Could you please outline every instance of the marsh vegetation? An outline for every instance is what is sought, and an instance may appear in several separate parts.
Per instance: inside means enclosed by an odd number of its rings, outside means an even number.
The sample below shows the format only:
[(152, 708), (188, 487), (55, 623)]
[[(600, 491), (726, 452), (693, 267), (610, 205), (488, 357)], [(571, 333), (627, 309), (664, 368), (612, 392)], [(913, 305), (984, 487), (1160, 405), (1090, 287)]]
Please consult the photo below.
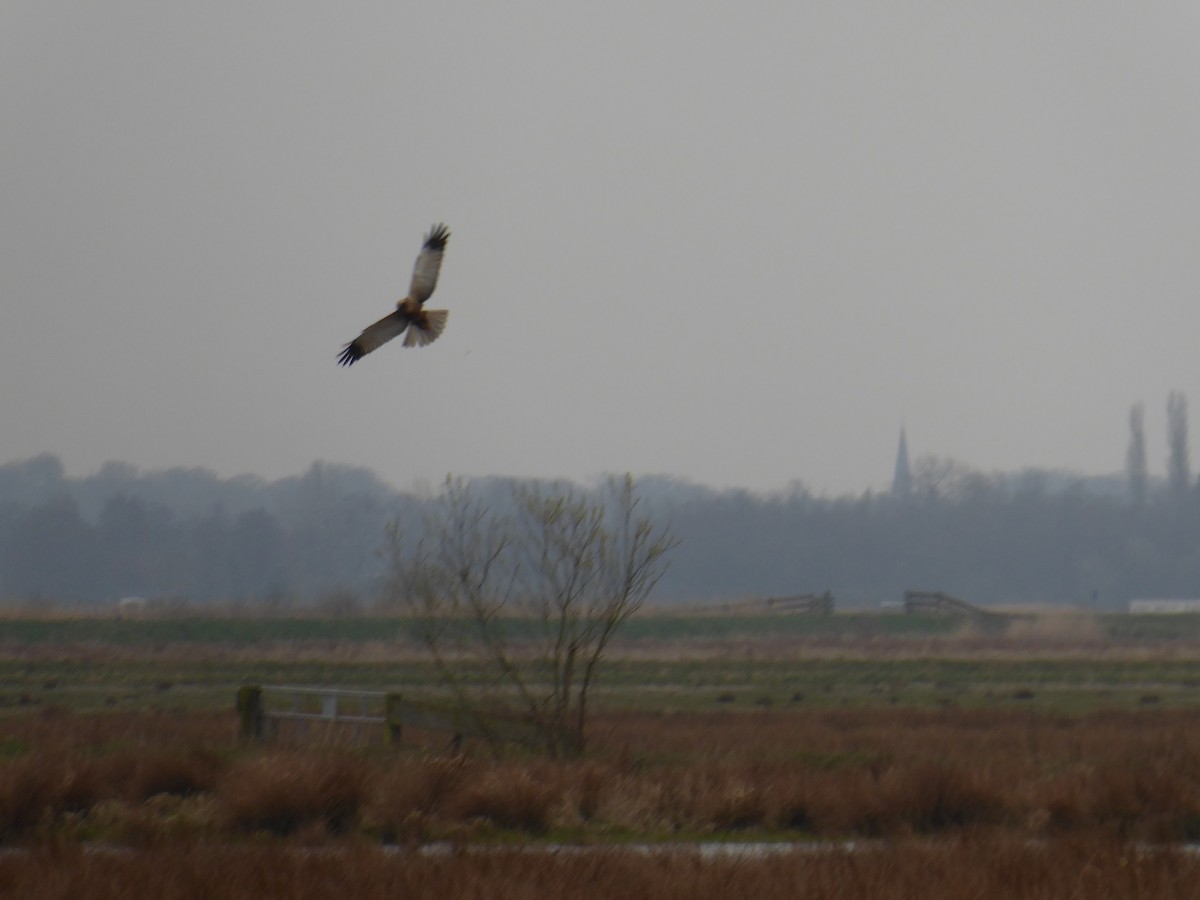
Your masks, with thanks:
[[(556, 760), (513, 747), (499, 755), (472, 741), (452, 750), (446, 733), (406, 731), (401, 747), (387, 747), (381, 731), (311, 728), (262, 743), (239, 742), (233, 702), (236, 685), (249, 680), (387, 687), (416, 696), (445, 690), (398, 618), (367, 628), (317, 620), (169, 619), (116, 622), (76, 619), (5, 619), (0, 628), (0, 891), (6, 896), (58, 897), (86, 882), (85, 896), (151, 895), (314, 896), (335, 880), (362, 895), (486, 895), (502, 884), (506, 895), (645, 896), (794, 895), (798, 883), (816, 897), (1064, 896), (1186, 897), (1200, 868), (1185, 846), (1200, 839), (1200, 675), (1191, 636), (1115, 635), (1101, 622), (1078, 628), (1047, 623), (998, 637), (935, 626), (863, 637), (864, 624), (836, 615), (815, 630), (781, 638), (748, 627), (726, 642), (713, 641), (695, 621), (633, 618), (597, 688), (586, 753)], [(763, 857), (701, 854), (699, 843), (785, 844), (797, 848)]]

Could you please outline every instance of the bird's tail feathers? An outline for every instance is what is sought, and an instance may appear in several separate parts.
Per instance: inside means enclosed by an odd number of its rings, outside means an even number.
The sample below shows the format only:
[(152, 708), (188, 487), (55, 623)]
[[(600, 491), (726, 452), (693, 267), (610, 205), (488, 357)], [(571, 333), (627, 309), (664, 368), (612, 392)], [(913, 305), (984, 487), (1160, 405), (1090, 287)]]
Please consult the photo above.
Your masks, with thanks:
[(422, 315), (411, 323), (405, 335), (404, 346), (409, 347), (421, 347), (433, 342), (444, 331), (448, 317), (448, 310), (424, 310)]

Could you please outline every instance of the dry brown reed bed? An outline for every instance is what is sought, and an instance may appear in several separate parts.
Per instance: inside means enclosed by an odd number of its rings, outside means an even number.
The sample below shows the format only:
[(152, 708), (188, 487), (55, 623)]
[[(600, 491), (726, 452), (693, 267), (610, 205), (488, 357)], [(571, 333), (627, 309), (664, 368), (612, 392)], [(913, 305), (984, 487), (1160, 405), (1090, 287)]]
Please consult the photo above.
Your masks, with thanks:
[(1165, 843), (1200, 840), (1200, 730), (1195, 712), (1152, 710), (1071, 718), (1024, 712), (946, 710), (922, 712), (891, 709), (597, 716), (590, 753), (583, 760), (492, 759), (476, 747), (457, 757), (440, 753), (433, 737), (424, 748), (351, 747), (331, 736), (305, 744), (237, 745), (231, 714), (30, 714), (0, 719), (0, 843), (34, 845), (64, 840), (143, 846), (169, 839), (226, 841), (255, 836), (322, 842), (356, 836), (383, 842), (542, 840), (598, 842), (743, 836), (794, 839), (942, 837), (986, 832), (1035, 839), (1104, 835), (1113, 839)]
[(808, 900), (959, 900), (982, 897), (992, 900), (1060, 900), (1071, 896), (1096, 900), (1181, 900), (1195, 897), (1200, 877), (1200, 857), (1168, 849), (1144, 849), (1099, 838), (1037, 845), (1011, 840), (980, 840), (969, 836), (949, 842), (906, 842), (855, 849), (834, 849), (757, 858), (706, 858), (688, 852), (648, 853), (616, 849), (533, 854), (512, 849), (444, 855), (397, 854), (361, 844), (314, 850), (276, 845), (166, 844), (135, 851), (88, 850), (75, 845), (59, 845), (0, 857), (0, 895), (9, 898), (112, 900), (129, 897), (184, 898), (359, 898), (506, 898), (538, 900), (555, 897), (705, 900), (709, 898), (804, 898)]

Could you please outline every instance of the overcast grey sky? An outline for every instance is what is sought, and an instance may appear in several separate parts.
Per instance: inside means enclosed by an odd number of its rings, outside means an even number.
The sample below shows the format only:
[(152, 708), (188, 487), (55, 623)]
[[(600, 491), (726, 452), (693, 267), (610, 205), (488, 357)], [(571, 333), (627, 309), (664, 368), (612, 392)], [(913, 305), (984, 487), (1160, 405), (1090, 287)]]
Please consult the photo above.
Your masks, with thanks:
[[(906, 423), (912, 454), (943, 454), (984, 470), (1040, 466), (1100, 473), (1122, 468), (1130, 404), (1145, 400), (1151, 471), (1164, 470), (1166, 392), (1182, 389), (1200, 410), (1200, 7), (1191, 2), (709, 2), (690, 0), (587, 3), (68, 2), (5, 0), (0, 14), (0, 462), (53, 451), (78, 475), (116, 458), (151, 470), (179, 465), (279, 478), (319, 460), (368, 466), (399, 487), (454, 474), (589, 477), (605, 472), (668, 473), (715, 485), (773, 489), (798, 478), (817, 491), (854, 492), (889, 484), (899, 427)], [(432, 306), (451, 309), (447, 332), (428, 349), (383, 348), (348, 370), (334, 364), (339, 348), (403, 296), (424, 231), (443, 219), (453, 232)]]

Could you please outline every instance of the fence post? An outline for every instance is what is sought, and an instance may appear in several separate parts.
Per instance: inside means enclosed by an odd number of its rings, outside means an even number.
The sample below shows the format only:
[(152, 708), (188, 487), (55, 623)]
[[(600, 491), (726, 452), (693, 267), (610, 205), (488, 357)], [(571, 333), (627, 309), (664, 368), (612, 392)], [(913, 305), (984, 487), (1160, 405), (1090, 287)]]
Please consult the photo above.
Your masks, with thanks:
[(388, 692), (385, 696), (385, 717), (386, 739), (389, 744), (399, 744), (402, 732), (402, 695), (398, 692)]
[(237, 709), (240, 721), (240, 736), (244, 739), (261, 739), (263, 730), (262, 688), (258, 685), (243, 685), (237, 691)]

